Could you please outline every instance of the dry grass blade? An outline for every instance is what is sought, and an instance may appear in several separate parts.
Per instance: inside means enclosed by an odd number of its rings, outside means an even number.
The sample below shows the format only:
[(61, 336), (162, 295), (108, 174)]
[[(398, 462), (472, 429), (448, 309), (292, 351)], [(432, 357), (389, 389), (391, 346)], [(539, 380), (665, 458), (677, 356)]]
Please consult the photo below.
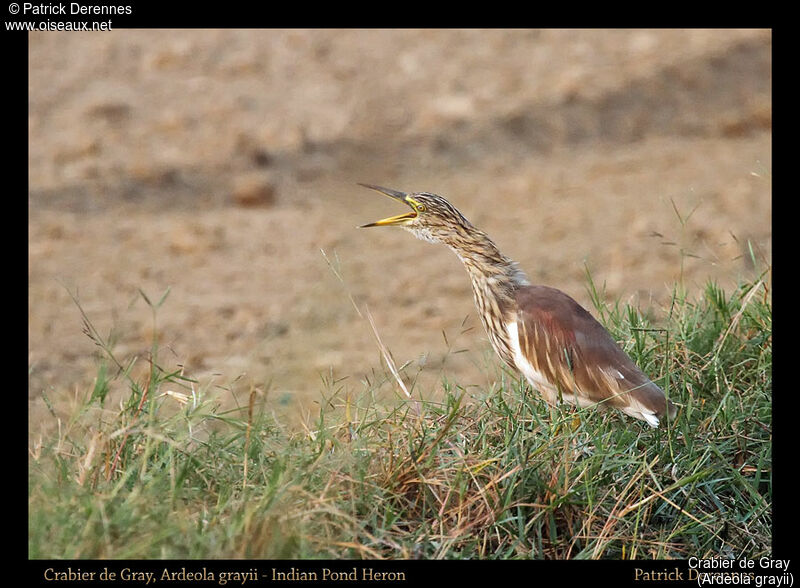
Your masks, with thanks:
[(78, 474), (75, 479), (80, 486), (83, 486), (86, 480), (87, 475), (91, 472), (95, 454), (100, 440), (103, 435), (101, 431), (96, 431), (92, 437), (90, 442), (89, 447), (83, 460), (78, 467)]
[(651, 463), (643, 465), (629, 480), (625, 487), (619, 494), (618, 498), (597, 538), (598, 542), (593, 551), (592, 558), (600, 558), (608, 543), (609, 538), (614, 534), (613, 532), (616, 526), (628, 511), (624, 508), (621, 508), (622, 503), (628, 496), (634, 486), (648, 470), (651, 470), (660, 457), (656, 456)]
[(243, 470), (242, 489), (246, 488), (248, 476), (248, 460), (250, 441), (252, 426), (253, 416), (256, 394), (256, 389), (254, 386), (250, 392), (248, 406), (248, 417), (245, 434), (245, 440), (243, 452)]
[[(133, 425), (138, 419), (148, 397), (151, 383), (151, 379), (148, 377), (147, 383), (142, 392), (139, 403), (133, 416), (133, 421), (126, 427), (124, 435), (119, 445), (118, 446), (111, 464), (107, 467), (106, 474), (106, 480), (109, 481), (114, 474), (118, 466), (122, 451), (126, 443)], [(152, 365), (152, 358), (151, 361), (151, 367)]]
[(760, 279), (748, 292), (743, 299), (740, 307), (732, 319), (728, 327), (717, 341), (716, 345), (718, 349), (722, 347), (723, 343), (727, 339), (731, 332), (735, 330), (751, 300), (756, 293), (765, 283)]
[(418, 401), (412, 397), (401, 377), (397, 369), (393, 359), (388, 349), (381, 339), (376, 326), (372, 314), (365, 305), (365, 311), (374, 336), (383, 357), (390, 371), (405, 395), (412, 403), (416, 416), (421, 416), (421, 409)]
[[(382, 355), (393, 376), (406, 397), (412, 401), (416, 416), (421, 416), (421, 409), (419, 403), (414, 399), (400, 376), (395, 364), (388, 349), (382, 341), (374, 320), (367, 306), (364, 307), (365, 313), (375, 339)], [(331, 271), (344, 288), (347, 296), (353, 307), (360, 318), (364, 318), (364, 315), (359, 308), (354, 298), (346, 286), (345, 280), (341, 273), (325, 251), (321, 249), (321, 253)]]
[[(364, 318), (356, 303), (354, 298), (348, 289), (347, 289), (345, 281), (341, 273), (328, 256), (324, 249), (319, 249), (328, 266), (334, 275), (344, 288), (349, 300), (359, 317)], [(337, 261), (338, 263), (338, 256)]]

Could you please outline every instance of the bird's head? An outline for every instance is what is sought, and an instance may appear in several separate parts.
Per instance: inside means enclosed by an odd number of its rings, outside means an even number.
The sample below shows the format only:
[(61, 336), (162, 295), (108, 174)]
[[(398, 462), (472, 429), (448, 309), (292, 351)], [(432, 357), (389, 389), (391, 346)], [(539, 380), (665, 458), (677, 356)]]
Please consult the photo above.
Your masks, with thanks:
[(362, 228), (380, 226), (398, 226), (407, 230), (420, 239), (432, 242), (451, 244), (467, 232), (475, 229), (464, 216), (444, 198), (435, 194), (425, 192), (411, 193), (410, 194), (369, 184), (359, 184), (365, 187), (375, 190), (405, 204), (411, 208), (410, 212), (386, 218), (360, 226)]

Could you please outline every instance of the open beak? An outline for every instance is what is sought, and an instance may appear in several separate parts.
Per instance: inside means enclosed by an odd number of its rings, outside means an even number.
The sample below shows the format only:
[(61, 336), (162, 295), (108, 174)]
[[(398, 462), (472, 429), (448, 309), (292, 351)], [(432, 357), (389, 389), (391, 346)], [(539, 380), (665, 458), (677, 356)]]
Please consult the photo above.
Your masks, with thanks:
[(360, 228), (379, 226), (405, 225), (418, 216), (412, 205), (407, 199), (408, 195), (406, 193), (370, 184), (360, 183), (359, 185), (382, 193), (396, 200), (404, 203), (413, 208), (411, 212), (386, 218), (360, 226)]

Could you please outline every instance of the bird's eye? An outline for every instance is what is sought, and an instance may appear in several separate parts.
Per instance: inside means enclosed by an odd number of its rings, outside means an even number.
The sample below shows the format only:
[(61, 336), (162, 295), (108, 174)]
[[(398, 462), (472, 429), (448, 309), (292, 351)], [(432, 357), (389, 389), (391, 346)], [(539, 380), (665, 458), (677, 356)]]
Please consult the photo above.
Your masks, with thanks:
[(418, 204), (416, 208), (418, 212), (425, 212), (426, 210), (426, 209), (425, 205), (421, 204)]

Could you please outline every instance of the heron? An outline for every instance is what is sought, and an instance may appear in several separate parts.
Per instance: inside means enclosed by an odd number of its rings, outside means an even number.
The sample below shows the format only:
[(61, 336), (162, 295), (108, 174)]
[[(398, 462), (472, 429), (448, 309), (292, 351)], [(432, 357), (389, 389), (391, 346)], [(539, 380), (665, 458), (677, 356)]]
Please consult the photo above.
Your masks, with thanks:
[(421, 240), (444, 244), (452, 250), (462, 262), (471, 280), (475, 306), (492, 348), (505, 364), (524, 377), (550, 406), (565, 403), (582, 407), (615, 408), (655, 428), (667, 414), (671, 420), (676, 416), (677, 406), (668, 399), (663, 390), (646, 375), (617, 343), (607, 329), (573, 298), (556, 288), (533, 284), (517, 263), (504, 255), (486, 233), (472, 225), (461, 212), (442, 196), (428, 192), (408, 193), (371, 184), (359, 184), (407, 205), (411, 211), (363, 225), (359, 228), (395, 226), (405, 229)]

